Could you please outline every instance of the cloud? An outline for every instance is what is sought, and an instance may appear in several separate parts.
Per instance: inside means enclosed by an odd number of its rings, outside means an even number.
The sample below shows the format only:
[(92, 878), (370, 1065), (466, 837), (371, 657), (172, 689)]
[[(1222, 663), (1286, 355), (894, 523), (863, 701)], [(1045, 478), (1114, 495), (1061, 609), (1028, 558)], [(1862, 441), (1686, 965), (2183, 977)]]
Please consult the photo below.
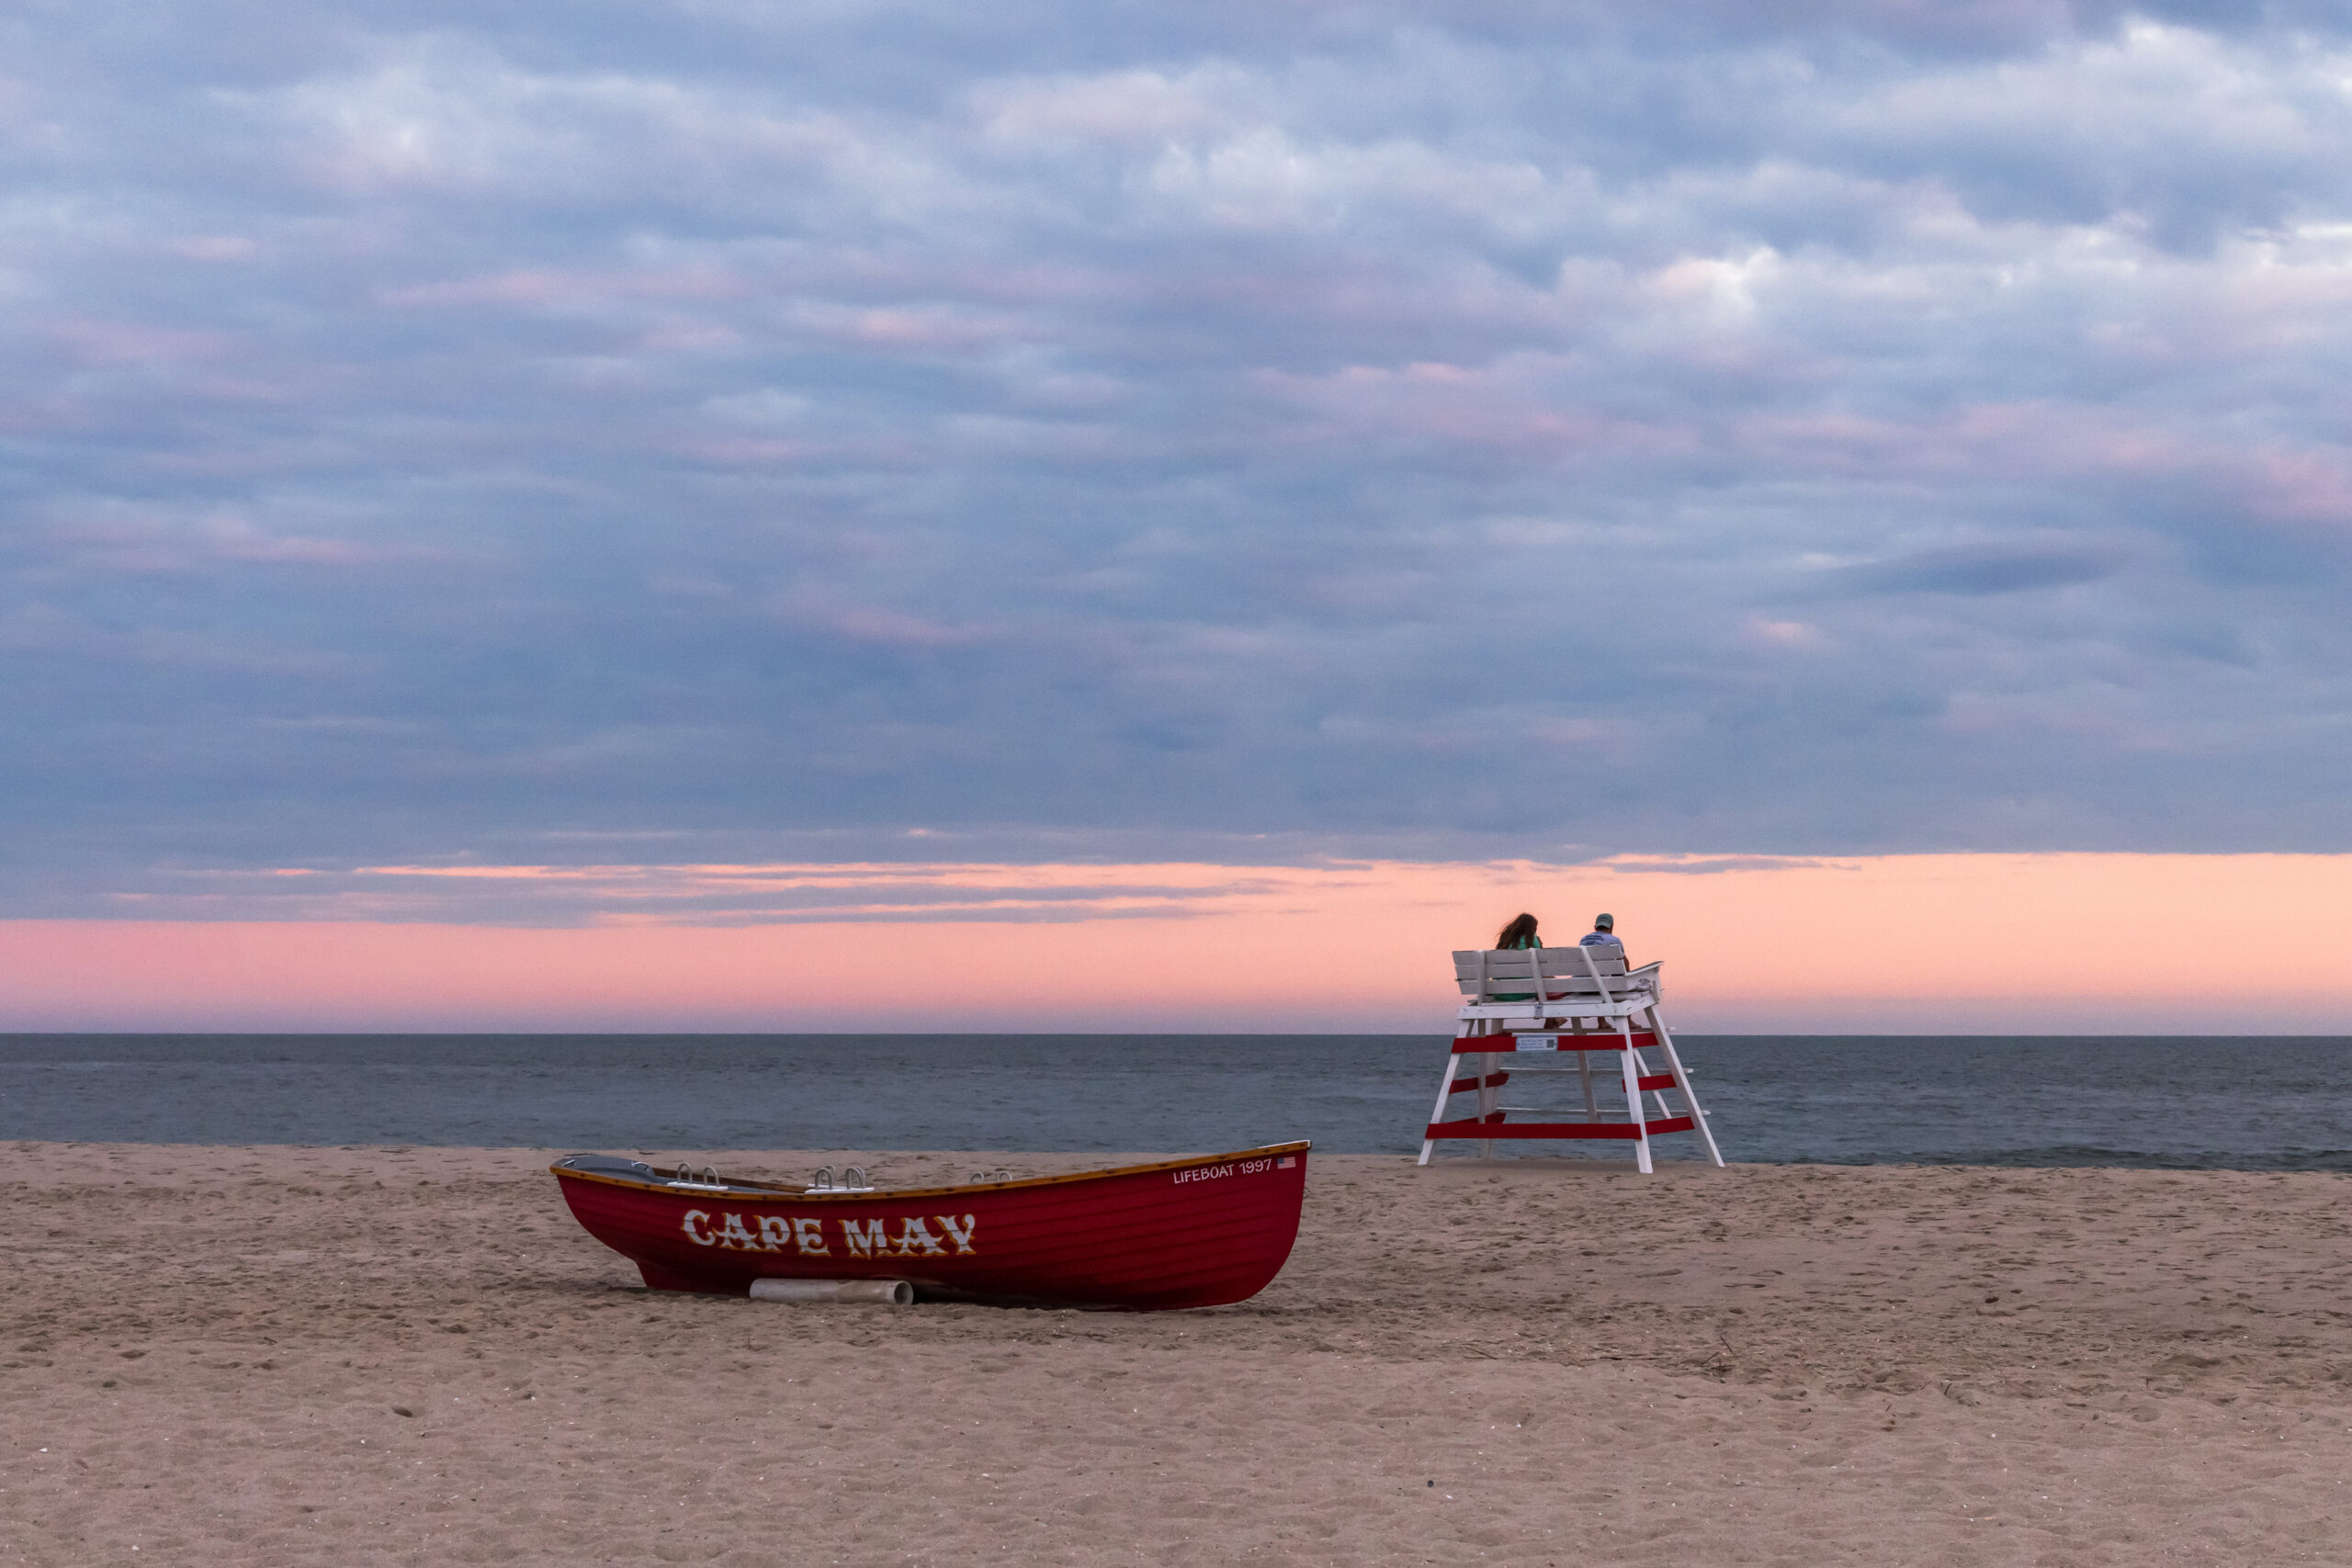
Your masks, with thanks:
[(1858, 865), (1796, 857), (1740, 855), (1696, 856), (1652, 856), (1619, 855), (1596, 863), (1620, 874), (1720, 875), (1727, 873), (1764, 871), (1778, 872), (1822, 869), (1860, 869)]
[(1232, 868), (1210, 864), (1118, 866), (910, 863), (469, 864), (181, 870), (154, 888), (112, 892), (109, 913), (129, 918), (225, 920), (317, 919), (404, 923), (697, 927), (863, 923), (1069, 922), (1129, 919), (1178, 919), (1261, 907), (1270, 899), (1327, 896), (1362, 880), (1360, 871), (1347, 866)]
[(23, 28), (0, 107), (0, 829), (19, 914), (184, 897), (188, 871), (565, 859), (548, 833), (676, 832), (709, 864), (765, 863), (784, 838), (856, 858), (918, 828), (1001, 842), (1006, 861), (1181, 860), (1199, 842), (1276, 839), (1324, 854), (1806, 857), (1954, 849), (2317, 850), (2341, 847), (2352, 486), (2338, 391), (2352, 332), (2352, 178), (2343, 165), (2352, 36), (2326, 8), (1830, 3), (1759, 8), (1163, 6), (1108, 25), (1070, 8), (684, 6), (476, 13), (417, 0), (350, 15), (251, 3), (178, 14), (134, 39), (61, 14)]
[(2094, 582), (2113, 573), (2118, 563), (2098, 550), (2072, 545), (1985, 544), (1920, 551), (1890, 559), (1840, 569), (1823, 574), (1845, 592), (1921, 592), (1983, 596)]

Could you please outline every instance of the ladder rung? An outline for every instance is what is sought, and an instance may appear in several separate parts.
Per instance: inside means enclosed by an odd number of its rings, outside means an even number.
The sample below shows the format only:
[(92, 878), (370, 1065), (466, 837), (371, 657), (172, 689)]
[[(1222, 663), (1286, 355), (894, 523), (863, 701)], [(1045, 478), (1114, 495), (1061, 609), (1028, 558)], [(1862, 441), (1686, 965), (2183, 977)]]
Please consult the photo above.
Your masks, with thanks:
[(1424, 1136), (1429, 1139), (1594, 1139), (1630, 1140), (1639, 1138), (1644, 1131), (1654, 1136), (1666, 1133), (1692, 1130), (1694, 1123), (1689, 1116), (1649, 1120), (1638, 1128), (1631, 1122), (1528, 1122), (1512, 1124), (1497, 1122), (1464, 1121), (1428, 1124)]
[[(1575, 1067), (1536, 1067), (1519, 1066), (1507, 1072), (1499, 1072), (1487, 1076), (1484, 1081), (1487, 1086), (1499, 1087), (1515, 1076), (1552, 1075), (1556, 1076), (1579, 1076), (1579, 1069)], [(1680, 1087), (1679, 1079), (1671, 1073), (1640, 1076), (1636, 1080), (1639, 1089), (1650, 1091)], [(1474, 1077), (1453, 1080), (1451, 1092), (1464, 1092), (1481, 1087), (1481, 1079)], [(1596, 1082), (1614, 1081), (1609, 1074), (1596, 1074)]]
[[(1620, 1051), (1629, 1046), (1646, 1049), (1658, 1043), (1653, 1031), (1634, 1031), (1628, 1035), (1618, 1035), (1612, 1032), (1580, 1034), (1566, 1032), (1529, 1030), (1524, 1032), (1547, 1041), (1557, 1040), (1557, 1045), (1530, 1046), (1529, 1053), (1543, 1054), (1595, 1050)], [(1491, 1035), (1456, 1037), (1453, 1043), (1453, 1055), (1519, 1053), (1515, 1032)]]

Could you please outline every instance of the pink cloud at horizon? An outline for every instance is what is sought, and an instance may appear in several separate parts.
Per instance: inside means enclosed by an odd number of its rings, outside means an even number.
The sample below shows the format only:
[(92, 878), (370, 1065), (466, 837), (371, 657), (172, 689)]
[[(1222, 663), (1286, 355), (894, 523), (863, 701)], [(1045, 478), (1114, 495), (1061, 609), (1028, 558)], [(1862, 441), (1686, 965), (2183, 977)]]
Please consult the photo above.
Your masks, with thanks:
[[(1742, 1032), (2352, 1032), (2352, 965), (2346, 965), (2343, 911), (2352, 906), (2352, 855), (1911, 855), (1830, 860), (1634, 857), (1585, 865), (1373, 863), (1314, 867), (1217, 865), (836, 867), (845, 887), (895, 888), (897, 900), (797, 912), (788, 923), (684, 924), (673, 918), (555, 928), (360, 920), (0, 922), (0, 1028), (21, 1030), (1446, 1032), (1453, 1009), (1448, 951), (1484, 944), (1502, 920), (1524, 907), (1564, 942), (1609, 908), (1636, 959), (1665, 958), (1670, 1019), (1686, 1031)], [(905, 889), (953, 886), (1004, 890), (1023, 883), (1104, 892), (1049, 919), (986, 918), (1030, 908), (1018, 896), (928, 906)], [(530, 877), (553, 868), (468, 868), (474, 875)], [(1121, 890), (1141, 886), (1167, 895), (1140, 904)], [(786, 868), (625, 868), (638, 872)]]

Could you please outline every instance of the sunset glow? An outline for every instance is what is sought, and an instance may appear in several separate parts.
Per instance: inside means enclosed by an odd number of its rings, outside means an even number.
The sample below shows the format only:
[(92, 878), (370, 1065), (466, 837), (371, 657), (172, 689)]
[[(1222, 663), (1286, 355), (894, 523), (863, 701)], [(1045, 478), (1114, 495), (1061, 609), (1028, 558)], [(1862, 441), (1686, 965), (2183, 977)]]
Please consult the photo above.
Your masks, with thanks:
[[(559, 928), (317, 918), (297, 921), (17, 921), (0, 929), (0, 1026), (9, 1029), (1427, 1031), (1451, 1028), (1450, 949), (1484, 944), (1521, 908), (1539, 913), (1551, 942), (1568, 942), (1608, 908), (1637, 962), (1662, 957), (1673, 1012), (1684, 1029), (1722, 1032), (2329, 1032), (2352, 1029), (2352, 981), (2337, 924), (2352, 899), (2352, 856), (1934, 855), (1813, 860), (1628, 857), (1596, 865), (1360, 863), (1320, 867), (911, 865), (569, 868), (557, 879), (628, 886), (593, 924)], [(780, 892), (820, 884), (848, 900), (831, 908), (705, 926), (662, 915), (659, 907), (714, 883)], [(548, 880), (547, 867), (481, 867), (464, 881)]]

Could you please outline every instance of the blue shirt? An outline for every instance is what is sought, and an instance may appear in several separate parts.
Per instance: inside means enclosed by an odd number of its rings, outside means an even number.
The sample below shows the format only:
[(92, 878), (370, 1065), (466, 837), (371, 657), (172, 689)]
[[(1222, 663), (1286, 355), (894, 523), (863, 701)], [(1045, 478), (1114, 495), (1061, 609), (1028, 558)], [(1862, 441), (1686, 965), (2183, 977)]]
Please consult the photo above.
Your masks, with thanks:
[(1579, 946), (1610, 945), (1618, 946), (1622, 951), (1623, 943), (1612, 932), (1605, 932), (1597, 930), (1585, 935), (1579, 942)]

